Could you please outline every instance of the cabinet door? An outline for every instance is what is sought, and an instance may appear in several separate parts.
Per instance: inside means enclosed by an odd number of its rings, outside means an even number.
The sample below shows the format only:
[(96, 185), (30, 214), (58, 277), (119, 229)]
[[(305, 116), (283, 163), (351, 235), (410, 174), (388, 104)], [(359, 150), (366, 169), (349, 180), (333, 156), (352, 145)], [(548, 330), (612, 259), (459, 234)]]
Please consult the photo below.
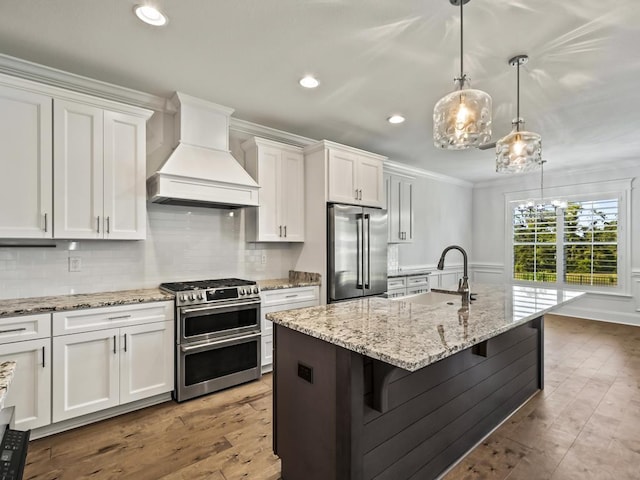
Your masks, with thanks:
[(143, 118), (104, 110), (104, 207), (103, 211), (104, 221), (104, 239), (144, 239), (146, 235), (146, 137), (145, 133), (146, 123)]
[(305, 225), (304, 214), (305, 201), (304, 188), (304, 156), (300, 153), (283, 150), (281, 160), (281, 169), (282, 187), (280, 192), (281, 196), (280, 201), (280, 208), (282, 223), (284, 227), (283, 233), (284, 237), (283, 240), (290, 242), (304, 242), (304, 236)]
[(280, 160), (281, 154), (280, 150), (270, 147), (260, 145), (258, 149), (259, 160), (258, 161), (258, 182), (260, 186), (259, 196), (258, 229), (258, 241), (282, 241), (282, 223), (279, 212), (280, 204), (280, 197), (282, 188), (281, 183), (281, 164)]
[(360, 191), (359, 197), (361, 205), (375, 207), (383, 207), (384, 198), (383, 181), (383, 162), (377, 159), (361, 157), (358, 163), (357, 178), (356, 182)]
[(122, 404), (172, 391), (174, 387), (174, 364), (173, 321), (167, 321), (122, 328), (120, 332), (121, 359), (120, 366), (120, 403)]
[(7, 87), (0, 86), (0, 172), (0, 206), (0, 238), (52, 238), (52, 145), (51, 141), (52, 129), (51, 117), (52, 99), (46, 96)]
[(344, 152), (337, 150), (329, 150), (328, 173), (328, 200), (332, 202), (354, 204), (359, 204), (359, 189), (357, 185), (357, 179), (358, 157), (350, 152)]
[(13, 380), (8, 390), (4, 406), (15, 406), (15, 429), (24, 430), (42, 427), (51, 423), (51, 338), (43, 339), (11, 343), (0, 346), (0, 362), (11, 360), (16, 361), (16, 368)]
[(88, 239), (102, 238), (104, 230), (103, 205), (103, 110), (92, 106), (55, 99), (54, 104), (54, 181), (56, 187), (54, 193), (54, 237), (59, 238)]
[(53, 421), (57, 422), (119, 405), (119, 373), (118, 328), (99, 331), (53, 337), (53, 361), (56, 367), (53, 377)]
[(399, 231), (401, 235), (400, 241), (406, 243), (413, 242), (413, 200), (412, 196), (413, 192), (413, 185), (409, 180), (400, 178), (398, 181), (398, 195), (399, 201), (398, 205), (399, 219)]

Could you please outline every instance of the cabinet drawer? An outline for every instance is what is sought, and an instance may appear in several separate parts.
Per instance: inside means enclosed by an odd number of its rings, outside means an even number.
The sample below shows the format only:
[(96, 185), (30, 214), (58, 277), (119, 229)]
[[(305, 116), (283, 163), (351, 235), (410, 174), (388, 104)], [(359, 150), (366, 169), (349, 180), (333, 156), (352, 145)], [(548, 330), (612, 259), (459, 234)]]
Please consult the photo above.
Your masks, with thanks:
[(422, 285), (424, 286), (420, 286), (408, 287), (406, 291), (408, 295), (412, 295), (420, 293), (424, 293), (429, 292), (429, 286), (427, 285)]
[(389, 289), (387, 292), (387, 298), (394, 298), (401, 297), (406, 295), (406, 289), (402, 288), (398, 289)]
[(428, 285), (429, 283), (429, 279), (428, 275), (414, 275), (416, 276), (411, 276), (407, 277), (407, 287), (412, 287), (417, 286)]
[(404, 288), (406, 287), (406, 277), (394, 277), (392, 278), (388, 278), (388, 283), (387, 281), (388, 289), (388, 290)]
[(121, 306), (96, 308), (53, 313), (53, 336), (65, 335), (75, 333), (101, 330), (110, 328), (156, 322), (174, 320), (174, 302), (170, 301), (154, 302)]
[[(310, 287), (301, 287), (273, 290), (262, 292), (262, 307), (268, 307), (276, 305), (297, 303), (300, 302), (307, 302), (318, 301), (318, 286), (312, 286)], [(290, 308), (298, 308), (296, 305)]]
[(0, 318), (0, 344), (9, 343), (19, 341), (31, 340), (49, 337), (51, 334), (51, 314), (41, 314), (12, 317)]

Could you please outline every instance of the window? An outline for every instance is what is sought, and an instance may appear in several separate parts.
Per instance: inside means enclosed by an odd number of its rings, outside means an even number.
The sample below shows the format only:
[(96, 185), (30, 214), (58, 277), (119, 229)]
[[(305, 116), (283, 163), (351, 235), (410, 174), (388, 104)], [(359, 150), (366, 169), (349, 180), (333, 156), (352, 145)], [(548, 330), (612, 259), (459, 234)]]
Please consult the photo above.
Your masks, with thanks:
[(531, 192), (507, 194), (512, 198), (507, 198), (510, 226), (509, 233), (511, 237), (509, 244), (512, 279), (517, 281), (551, 283), (588, 290), (621, 291), (625, 288), (626, 265), (625, 261), (627, 244), (625, 230), (627, 211), (628, 186), (622, 182), (602, 182), (606, 184), (613, 183), (621, 190), (605, 192), (601, 185), (591, 184), (573, 190), (585, 190), (583, 194), (566, 195), (570, 188), (556, 188), (551, 195), (563, 196), (568, 200), (561, 202), (538, 204), (516, 200), (517, 196)]

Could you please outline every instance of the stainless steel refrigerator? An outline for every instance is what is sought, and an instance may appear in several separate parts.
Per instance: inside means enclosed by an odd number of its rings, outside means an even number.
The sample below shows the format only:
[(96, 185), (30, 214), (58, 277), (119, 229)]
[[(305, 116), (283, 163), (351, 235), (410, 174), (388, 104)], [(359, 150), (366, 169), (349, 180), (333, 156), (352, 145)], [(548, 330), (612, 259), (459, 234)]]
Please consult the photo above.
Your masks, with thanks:
[(327, 299), (328, 303), (366, 296), (383, 294), (387, 289), (387, 247), (388, 231), (386, 210), (348, 205), (330, 204), (328, 208), (328, 279), (328, 292)]

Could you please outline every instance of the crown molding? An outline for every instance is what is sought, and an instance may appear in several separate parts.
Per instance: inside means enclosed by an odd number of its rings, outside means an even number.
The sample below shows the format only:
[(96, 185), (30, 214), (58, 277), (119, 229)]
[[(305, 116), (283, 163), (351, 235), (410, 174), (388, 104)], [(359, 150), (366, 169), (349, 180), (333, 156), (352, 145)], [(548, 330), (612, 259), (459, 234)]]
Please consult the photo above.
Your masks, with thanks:
[(131, 105), (162, 112), (167, 111), (167, 100), (164, 98), (90, 78), (78, 75), (3, 54), (0, 54), (0, 72), (15, 77), (36, 82), (43, 84)]
[(427, 178), (446, 183), (472, 188), (474, 184), (468, 181), (422, 169), (408, 165), (389, 160), (385, 160), (384, 165), (384, 170), (389, 173), (393, 174), (394, 173), (410, 176)]
[(229, 126), (230, 130), (239, 133), (259, 137), (264, 139), (287, 143), (295, 146), (304, 147), (318, 142), (317, 140), (265, 126), (233, 117), (231, 117)]

